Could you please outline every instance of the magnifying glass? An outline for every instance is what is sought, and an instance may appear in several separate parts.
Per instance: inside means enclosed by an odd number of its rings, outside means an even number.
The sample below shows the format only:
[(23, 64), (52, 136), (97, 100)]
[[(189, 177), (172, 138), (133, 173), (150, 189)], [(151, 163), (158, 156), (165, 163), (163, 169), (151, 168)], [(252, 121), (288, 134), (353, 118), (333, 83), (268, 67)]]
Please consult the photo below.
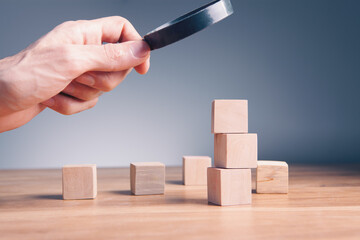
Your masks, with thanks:
[(149, 45), (151, 50), (158, 49), (183, 39), (193, 34), (202, 30), (207, 27), (216, 23), (224, 19), (229, 16), (233, 13), (233, 9), (230, 0), (216, 0), (184, 15), (159, 27), (145, 35), (144, 39)]

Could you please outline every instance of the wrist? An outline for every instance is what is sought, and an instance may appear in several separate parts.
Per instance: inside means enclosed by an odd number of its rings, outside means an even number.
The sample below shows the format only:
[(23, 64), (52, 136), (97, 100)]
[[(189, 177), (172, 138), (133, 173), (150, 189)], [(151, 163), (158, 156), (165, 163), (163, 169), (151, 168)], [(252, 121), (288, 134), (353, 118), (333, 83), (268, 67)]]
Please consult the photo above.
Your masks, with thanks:
[(9, 92), (11, 80), (11, 73), (10, 73), (12, 68), (15, 64), (15, 56), (11, 56), (3, 59), (0, 59), (0, 116), (3, 116), (8, 114), (14, 112), (10, 107), (9, 102), (11, 99), (9, 95)]

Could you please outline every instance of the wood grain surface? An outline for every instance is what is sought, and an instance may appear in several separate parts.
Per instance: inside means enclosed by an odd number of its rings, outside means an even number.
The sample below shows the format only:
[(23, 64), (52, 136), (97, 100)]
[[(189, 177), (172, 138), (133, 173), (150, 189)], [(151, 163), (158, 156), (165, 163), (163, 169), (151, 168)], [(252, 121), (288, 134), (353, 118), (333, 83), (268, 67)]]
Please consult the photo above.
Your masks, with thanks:
[(217, 99), (212, 102), (212, 117), (211, 121), (212, 133), (248, 133), (248, 100), (232, 99)]
[(207, 172), (208, 176), (207, 188), (208, 190), (208, 202), (223, 206), (251, 204), (252, 198), (252, 184), (251, 169), (229, 169), (210, 167)]
[(130, 189), (132, 194), (137, 195), (164, 194), (165, 182), (165, 164), (158, 162), (138, 162), (130, 164)]
[(193, 186), (206, 186), (207, 184), (207, 169), (212, 166), (212, 161), (210, 157), (206, 156), (183, 156), (183, 164), (182, 168), (183, 180), (184, 185)]
[(288, 164), (283, 161), (267, 161), (261, 160), (257, 161), (258, 167), (257, 165), (256, 172), (257, 176), (256, 181), (256, 193), (288, 193)]
[(221, 168), (256, 168), (258, 159), (258, 148), (257, 133), (248, 133), (244, 134), (214, 134), (214, 166)]
[(181, 168), (167, 168), (165, 195), (135, 196), (130, 194), (129, 169), (98, 169), (98, 197), (94, 200), (61, 200), (61, 170), (0, 170), (0, 239), (8, 240), (17, 239), (343, 239), (360, 239), (360, 165), (352, 166), (339, 165), (333, 166), (294, 166), (290, 164), (289, 194), (253, 194), (253, 202), (251, 206), (232, 206), (224, 207), (208, 204), (206, 186), (182, 186)]
[(82, 199), (92, 199), (96, 198), (97, 194), (97, 169), (95, 164), (85, 164), (83, 165), (69, 165), (63, 166), (62, 171), (62, 185), (63, 199), (69, 200)]

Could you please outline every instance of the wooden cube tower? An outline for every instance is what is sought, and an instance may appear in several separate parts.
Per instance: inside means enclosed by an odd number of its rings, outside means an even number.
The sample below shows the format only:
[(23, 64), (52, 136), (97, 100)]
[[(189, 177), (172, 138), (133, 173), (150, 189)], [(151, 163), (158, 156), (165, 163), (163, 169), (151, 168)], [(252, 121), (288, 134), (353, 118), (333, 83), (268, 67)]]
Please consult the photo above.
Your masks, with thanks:
[(288, 163), (281, 161), (258, 161), (258, 165), (256, 177), (256, 193), (288, 193)]
[(214, 163), (215, 167), (228, 168), (256, 168), (257, 166), (258, 151), (257, 146), (257, 134), (215, 134), (214, 141)]
[(183, 159), (183, 181), (184, 185), (206, 185), (207, 183), (207, 168), (212, 166), (211, 165), (211, 158), (207, 156), (184, 156)]
[(208, 201), (215, 204), (223, 206), (232, 205), (247, 204), (251, 204), (252, 199), (251, 176), (251, 169), (232, 169), (212, 168), (208, 168)]
[(214, 100), (212, 103), (212, 133), (216, 134), (217, 133), (248, 133), (248, 100)]
[(65, 165), (62, 170), (62, 183), (63, 199), (67, 200), (72, 199), (91, 199), (96, 198), (97, 192), (97, 173), (95, 164), (88, 165)]
[(139, 162), (135, 163), (130, 163), (130, 185), (132, 194), (137, 195), (147, 195), (160, 194), (164, 194), (165, 180), (165, 165), (159, 162)]
[(212, 133), (214, 133), (214, 162), (215, 168), (208, 168), (208, 201), (215, 204), (224, 205), (251, 204), (252, 191), (251, 174), (251, 168), (257, 168), (257, 134), (248, 134), (248, 100), (214, 100), (212, 103)]

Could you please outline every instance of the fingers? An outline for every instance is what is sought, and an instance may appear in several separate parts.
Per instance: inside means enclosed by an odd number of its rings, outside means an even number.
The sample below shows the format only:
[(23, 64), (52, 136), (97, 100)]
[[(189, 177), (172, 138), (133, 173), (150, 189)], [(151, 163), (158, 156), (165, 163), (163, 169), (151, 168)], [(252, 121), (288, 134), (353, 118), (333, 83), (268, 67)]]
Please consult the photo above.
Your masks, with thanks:
[(70, 83), (62, 92), (74, 97), (78, 99), (88, 101), (99, 97), (103, 92), (97, 89), (79, 83), (75, 81), (74, 81)]
[(88, 101), (83, 101), (61, 93), (41, 103), (44, 105), (50, 108), (55, 111), (65, 115), (71, 115), (91, 108), (95, 106), (98, 100), (98, 98), (93, 99)]
[(77, 113), (88, 109), (93, 107), (97, 102), (99, 97), (102, 93), (102, 91), (109, 91), (115, 88), (119, 84), (123, 81), (127, 74), (131, 72), (131, 69), (118, 72), (92, 72), (86, 73), (77, 78), (76, 80), (71, 82), (61, 93), (42, 103), (44, 105), (60, 113), (65, 115), (69, 115)]
[(135, 72), (138, 72), (140, 74), (146, 74), (148, 71), (150, 67), (150, 54), (148, 58), (144, 63), (143, 63), (133, 68), (137, 71)]
[(89, 21), (93, 25), (97, 25), (101, 32), (101, 36), (102, 42), (113, 43), (131, 41), (140, 40), (142, 39), (140, 35), (136, 30), (132, 24), (126, 19), (122, 17), (116, 16), (101, 18)]
[[(123, 26), (122, 32), (121, 35), (119, 42), (124, 42), (131, 41), (142, 40), (142, 38), (130, 22), (125, 19), (126, 21)], [(140, 74), (146, 74), (149, 69), (150, 65), (150, 53), (149, 56), (146, 60), (146, 61), (139, 65), (133, 68)], [(112, 18), (118, 18), (116, 17), (109, 17)], [(105, 21), (107, 20), (105, 17)]]
[(78, 99), (78, 100), (89, 101), (98, 98), (103, 92), (107, 92), (113, 90), (117, 85), (121, 83), (124, 79), (131, 71), (131, 69), (118, 72), (89, 72), (84, 74), (77, 78), (69, 84), (66, 88), (62, 90), (62, 93)]
[[(131, 69), (126, 70), (117, 72), (89, 72), (82, 75), (78, 77), (75, 81), (82, 84), (86, 85), (90, 88), (97, 89), (98, 91), (102, 91), (107, 92), (113, 90), (116, 86), (120, 84), (131, 71)], [(69, 94), (73, 96), (75, 95)]]
[(61, 46), (58, 50), (62, 53), (65, 63), (70, 62), (71, 68), (68, 72), (68, 76), (75, 78), (88, 71), (121, 71), (133, 68), (140, 74), (145, 74), (148, 70), (150, 65), (149, 63), (150, 49), (146, 42), (143, 41), (142, 38), (131, 23), (124, 18), (116, 16), (91, 20), (83, 20), (66, 22), (57, 27), (49, 36), (52, 40), (57, 39), (70, 39), (69, 43)]
[[(129, 41), (133, 41), (142, 40), (142, 38), (131, 23), (127, 19), (117, 16), (108, 17), (92, 20), (90, 21), (97, 24), (101, 25), (102, 35), (102, 42), (114, 43), (119, 42), (121, 43)], [(146, 74), (149, 69), (150, 65), (150, 55), (145, 62), (133, 68), (140, 74)], [(123, 26), (120, 30), (119, 26)]]
[(137, 40), (141, 40), (141, 37), (130, 22), (126, 19), (122, 17), (118, 16), (111, 16), (113, 17), (108, 17), (91, 20), (86, 20), (68, 21), (61, 24), (54, 28), (50, 35), (53, 35), (54, 39), (57, 37), (66, 37), (70, 39), (70, 43), (76, 44), (93, 45), (100, 45), (105, 42), (110, 43), (114, 43)]
[(75, 68), (75, 71), (82, 73), (90, 71), (107, 71), (105, 72), (121, 71), (133, 68), (145, 62), (149, 57), (150, 53), (150, 49), (148, 45), (143, 41), (132, 41), (130, 42), (126, 42), (119, 44), (91, 45), (73, 45), (69, 46), (68, 52), (70, 52), (74, 61), (73, 64), (73, 68)]
[[(93, 37), (89, 34), (88, 29), (93, 29), (97, 29), (98, 34), (97, 35), (101, 34), (101, 43), (105, 42), (110, 43), (122, 43), (132, 41), (139, 41), (143, 39), (131, 23), (127, 19), (117, 16), (111, 16), (113, 17), (108, 17), (96, 19), (95, 20), (85, 21), (88, 24), (88, 27), (84, 28), (84, 34), (85, 42), (92, 42), (91, 39), (98, 39)], [(148, 70), (150, 66), (150, 59), (146, 56), (146, 61), (142, 61), (139, 65), (133, 65), (130, 67), (135, 67), (136, 71), (141, 74), (145, 74)], [(145, 42), (143, 42), (142, 50), (140, 52), (144, 51), (149, 52), (149, 48)], [(112, 51), (112, 47), (108, 47), (111, 53)], [(114, 54), (112, 53), (108, 56), (112, 57)], [(134, 47), (139, 49), (139, 46)], [(93, 26), (91, 28), (89, 26)]]

